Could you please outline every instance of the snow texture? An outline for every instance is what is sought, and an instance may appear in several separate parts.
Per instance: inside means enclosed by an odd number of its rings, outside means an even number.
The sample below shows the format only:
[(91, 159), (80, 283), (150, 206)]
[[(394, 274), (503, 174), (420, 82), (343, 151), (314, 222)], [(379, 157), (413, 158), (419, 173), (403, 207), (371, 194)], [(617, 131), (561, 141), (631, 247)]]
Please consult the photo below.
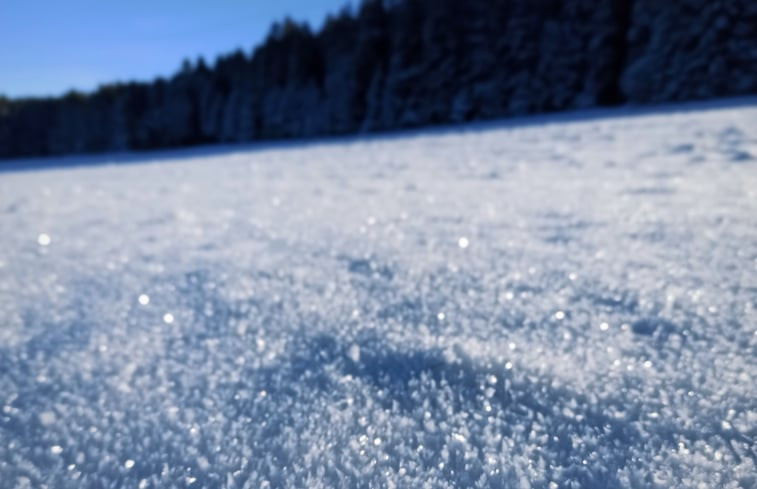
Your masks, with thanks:
[(262, 488), (266, 487), (753, 488), (757, 483), (757, 106), (747, 105), (595, 117), (542, 118), (367, 139), (88, 158), (86, 166), (5, 170), (0, 179), (0, 486), (10, 488)]

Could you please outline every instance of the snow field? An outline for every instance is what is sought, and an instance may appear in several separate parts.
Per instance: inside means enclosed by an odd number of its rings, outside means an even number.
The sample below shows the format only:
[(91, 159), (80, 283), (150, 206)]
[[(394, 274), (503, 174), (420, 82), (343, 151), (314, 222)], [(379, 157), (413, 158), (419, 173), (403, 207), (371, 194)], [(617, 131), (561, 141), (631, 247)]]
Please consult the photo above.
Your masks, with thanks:
[(235, 151), (147, 154), (130, 163), (0, 173), (0, 479), (5, 487), (259, 488), (264, 487), (749, 488), (757, 483), (757, 107), (748, 106), (525, 124), (500, 124), (326, 143), (244, 148)]

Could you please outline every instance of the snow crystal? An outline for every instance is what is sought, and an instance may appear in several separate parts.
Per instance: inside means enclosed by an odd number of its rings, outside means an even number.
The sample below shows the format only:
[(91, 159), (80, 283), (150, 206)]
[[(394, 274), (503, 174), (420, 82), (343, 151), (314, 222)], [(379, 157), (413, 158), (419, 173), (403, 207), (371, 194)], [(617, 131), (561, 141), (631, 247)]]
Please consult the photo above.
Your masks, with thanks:
[(54, 424), (56, 421), (56, 417), (54, 413), (50, 411), (46, 411), (41, 413), (40, 412), (39, 419), (41, 424), (45, 426), (49, 426)]

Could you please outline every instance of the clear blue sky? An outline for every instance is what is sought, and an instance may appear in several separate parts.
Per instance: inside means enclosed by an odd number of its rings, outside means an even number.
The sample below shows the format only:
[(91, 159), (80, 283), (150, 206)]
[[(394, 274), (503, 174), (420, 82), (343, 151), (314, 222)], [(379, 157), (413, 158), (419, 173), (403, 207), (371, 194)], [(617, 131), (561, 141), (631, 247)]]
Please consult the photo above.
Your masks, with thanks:
[(72, 88), (86, 91), (95, 89), (101, 83), (132, 80), (146, 80), (175, 73), (184, 58), (196, 59), (201, 54), (210, 64), (217, 56), (241, 48), (248, 52), (265, 37), (272, 22), (283, 19), (287, 15), (299, 21), (308, 21), (312, 27), (319, 28), (327, 13), (335, 13), (350, 0), (56, 0), (0, 0), (0, 93), (14, 97), (30, 95), (59, 95)]

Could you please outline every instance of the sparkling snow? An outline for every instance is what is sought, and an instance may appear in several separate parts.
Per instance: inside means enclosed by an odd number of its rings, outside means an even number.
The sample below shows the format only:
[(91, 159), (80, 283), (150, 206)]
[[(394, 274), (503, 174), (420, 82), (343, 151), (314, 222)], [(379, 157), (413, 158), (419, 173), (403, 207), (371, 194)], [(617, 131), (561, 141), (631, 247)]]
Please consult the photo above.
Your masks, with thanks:
[(706, 110), (575, 118), (545, 118), (382, 137), (318, 143), (80, 158), (100, 165), (4, 171), (0, 176), (0, 484), (8, 488), (348, 487), (664, 488), (685, 487), (753, 488), (757, 483), (757, 107), (747, 104)]

